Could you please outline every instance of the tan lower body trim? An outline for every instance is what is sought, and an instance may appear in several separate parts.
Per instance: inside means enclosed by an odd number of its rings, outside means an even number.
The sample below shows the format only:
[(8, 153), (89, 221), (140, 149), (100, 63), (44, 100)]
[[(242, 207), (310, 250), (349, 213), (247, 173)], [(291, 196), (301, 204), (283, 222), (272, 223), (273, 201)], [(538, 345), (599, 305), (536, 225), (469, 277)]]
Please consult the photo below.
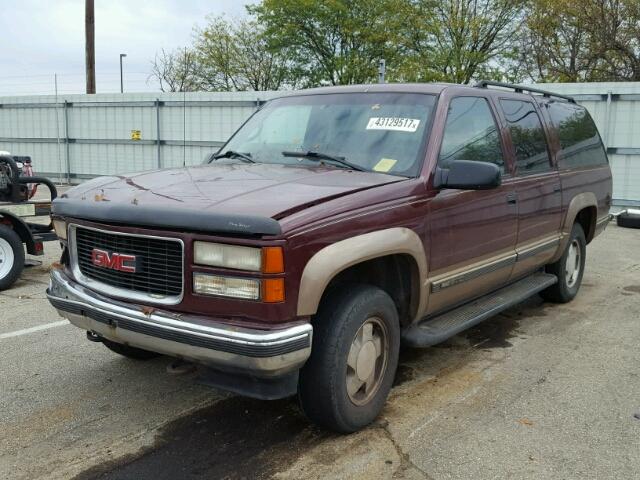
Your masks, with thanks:
[(429, 278), (429, 300), (426, 313), (430, 314), (447, 309), (466, 300), (483, 295), (507, 283), (510, 279), (536, 269), (548, 262), (558, 247), (561, 237), (558, 233), (528, 242), (515, 248), (467, 265), (460, 265)]
[(523, 245), (516, 247), (517, 253), (517, 261), (511, 274), (511, 278), (520, 277), (539, 268), (544, 265), (550, 262), (556, 253), (561, 243), (561, 234), (556, 234), (551, 236), (547, 236), (527, 243)]
[(550, 257), (552, 252), (557, 248), (561, 240), (561, 235), (555, 235), (536, 240), (517, 247), (515, 251), (510, 253), (490, 258), (479, 264), (473, 264), (467, 267), (459, 268), (433, 277), (430, 282), (431, 286), (430, 291), (436, 293), (444, 289), (455, 286), (501, 269), (536, 256), (546, 252)]
[(552, 249), (555, 251), (559, 245), (561, 240), (561, 235), (553, 235), (553, 236), (530, 242), (524, 245), (516, 247), (517, 261), (519, 262), (531, 257), (536, 256), (541, 253)]
[(481, 265), (473, 267), (453, 275), (444, 274), (440, 280), (437, 276), (431, 282), (431, 292), (436, 293), (444, 289), (455, 286), (512, 265), (516, 262), (517, 254), (509, 254), (507, 256), (489, 261)]

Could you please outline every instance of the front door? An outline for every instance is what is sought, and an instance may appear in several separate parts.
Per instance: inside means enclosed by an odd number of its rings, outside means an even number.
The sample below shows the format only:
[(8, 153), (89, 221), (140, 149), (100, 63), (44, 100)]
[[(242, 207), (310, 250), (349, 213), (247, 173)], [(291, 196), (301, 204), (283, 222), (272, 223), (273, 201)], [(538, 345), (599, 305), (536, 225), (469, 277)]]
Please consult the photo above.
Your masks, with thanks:
[(445, 169), (452, 160), (467, 160), (491, 162), (499, 165), (503, 171), (503, 181), (501, 186), (491, 190), (471, 191), (443, 189), (431, 200), (429, 217), (430, 241), (429, 269), (430, 295), (427, 310), (429, 314), (445, 310), (471, 298), (483, 295), (507, 282), (511, 275), (516, 256), (515, 252), (517, 229), (517, 207), (514, 186), (504, 154), (505, 145), (488, 99), (482, 96), (458, 96), (450, 100), (437, 166)]

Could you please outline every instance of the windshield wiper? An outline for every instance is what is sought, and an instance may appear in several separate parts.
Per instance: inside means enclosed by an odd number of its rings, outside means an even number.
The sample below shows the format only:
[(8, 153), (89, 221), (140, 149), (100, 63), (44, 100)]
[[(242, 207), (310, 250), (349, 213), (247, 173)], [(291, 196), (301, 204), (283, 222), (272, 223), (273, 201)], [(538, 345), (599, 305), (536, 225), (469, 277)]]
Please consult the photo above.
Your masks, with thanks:
[(222, 158), (237, 158), (248, 163), (256, 163), (256, 161), (252, 159), (250, 153), (243, 153), (231, 150), (227, 150), (227, 151), (221, 154), (217, 154), (212, 157), (215, 160)]
[(319, 160), (326, 160), (334, 162), (342, 165), (348, 168), (358, 171), (365, 171), (367, 170), (346, 160), (344, 157), (336, 156), (320, 152), (312, 151), (283, 151), (282, 155), (286, 157), (296, 157), (314, 159)]

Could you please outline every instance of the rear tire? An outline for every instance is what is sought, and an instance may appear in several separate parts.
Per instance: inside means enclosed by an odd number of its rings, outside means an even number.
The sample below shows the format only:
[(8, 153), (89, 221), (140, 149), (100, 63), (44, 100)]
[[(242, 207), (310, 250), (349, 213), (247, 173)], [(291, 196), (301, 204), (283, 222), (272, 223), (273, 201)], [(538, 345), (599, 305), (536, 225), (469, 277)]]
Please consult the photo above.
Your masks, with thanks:
[(566, 303), (571, 301), (577, 294), (580, 287), (584, 271), (586, 255), (586, 241), (583, 229), (577, 222), (573, 227), (566, 249), (562, 256), (558, 261), (546, 266), (547, 273), (555, 274), (559, 281), (552, 286), (542, 291), (540, 294), (545, 300), (557, 303)]
[(314, 320), (313, 346), (311, 356), (300, 373), (299, 390), (299, 400), (303, 411), (312, 422), (324, 428), (343, 433), (354, 432), (366, 426), (376, 418), (382, 409), (392, 386), (397, 367), (400, 341), (400, 331), (398, 314), (395, 304), (388, 294), (377, 287), (366, 285), (345, 286), (328, 295), (323, 302)]
[(24, 269), (25, 255), (22, 240), (14, 230), (4, 225), (0, 225), (0, 291), (7, 289), (15, 283)]
[(114, 342), (103, 338), (101, 341), (108, 349), (118, 354), (130, 359), (139, 360), (149, 360), (157, 357), (161, 355), (161, 354)]

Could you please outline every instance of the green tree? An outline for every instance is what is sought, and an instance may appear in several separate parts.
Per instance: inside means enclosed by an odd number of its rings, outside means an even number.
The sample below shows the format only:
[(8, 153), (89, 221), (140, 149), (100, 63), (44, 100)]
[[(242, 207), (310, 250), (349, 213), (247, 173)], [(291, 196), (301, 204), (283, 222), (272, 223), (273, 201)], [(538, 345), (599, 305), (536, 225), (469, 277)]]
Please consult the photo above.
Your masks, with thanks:
[(598, 54), (601, 60), (596, 70), (599, 79), (614, 81), (640, 81), (640, 0), (585, 0), (582, 12), (592, 39), (591, 49)]
[(589, 22), (593, 21), (592, 14), (588, 12), (583, 3), (579, 4), (571, 0), (531, 0), (525, 16), (524, 27), (521, 38), (522, 63), (529, 78), (536, 81), (549, 82), (571, 82), (598, 80), (598, 65), (602, 62), (601, 47), (594, 48), (597, 42), (592, 33)]
[(296, 84), (291, 75), (291, 67), (282, 52), (269, 50), (263, 29), (259, 23), (253, 19), (229, 21), (223, 17), (209, 17), (206, 27), (195, 31), (194, 49), (197, 53), (199, 67), (197, 76), (202, 89), (216, 91), (275, 90)]
[(518, 25), (517, 20), (522, 16), (522, 2), (513, 0), (413, 0), (408, 2), (409, 10), (405, 16), (404, 51), (407, 61), (401, 68), (404, 78), (411, 81), (448, 81), (458, 83), (468, 83), (474, 78), (484, 77), (497, 78), (506, 77), (510, 61), (514, 58), (513, 37)]
[(258, 22), (264, 26), (271, 50), (280, 53), (290, 59), (298, 76), (305, 86), (367, 83), (376, 80), (378, 61), (383, 58), (390, 64), (394, 62), (399, 49), (397, 36), (403, 21), (398, 14), (405, 0), (264, 0), (258, 5), (249, 7), (249, 11), (255, 15)]
[(151, 63), (152, 67), (151, 73), (147, 81), (152, 80), (156, 80), (159, 84), (160, 90), (164, 92), (172, 92), (195, 91), (200, 89), (198, 77), (199, 67), (195, 53), (191, 50), (187, 48), (178, 48), (172, 51), (167, 51), (163, 49), (157, 54)]
[(585, 0), (580, 3), (569, 0), (530, 0), (527, 10), (521, 38), (521, 60), (528, 77), (537, 81), (559, 81), (563, 82), (640, 80), (640, 0)]
[(248, 8), (249, 18), (232, 21), (220, 16), (209, 17), (206, 27), (195, 31), (193, 46), (189, 49), (157, 54), (151, 76), (158, 80), (162, 90), (179, 91), (199, 89), (221, 91), (272, 90), (327, 85), (362, 84), (376, 81), (379, 60), (386, 59), (388, 81), (440, 81), (468, 83), (475, 79), (554, 81), (640, 80), (640, 0), (531, 0), (264, 0)]

